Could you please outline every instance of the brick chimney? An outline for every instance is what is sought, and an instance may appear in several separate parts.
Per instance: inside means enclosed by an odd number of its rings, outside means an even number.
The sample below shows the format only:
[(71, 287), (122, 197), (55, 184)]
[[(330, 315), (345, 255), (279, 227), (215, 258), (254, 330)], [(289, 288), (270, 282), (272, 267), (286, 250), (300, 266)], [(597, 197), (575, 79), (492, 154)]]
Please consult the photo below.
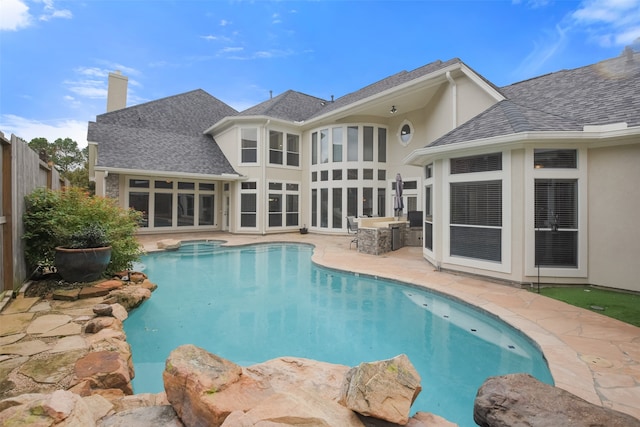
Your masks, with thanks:
[(128, 78), (122, 75), (119, 69), (113, 73), (109, 73), (108, 80), (107, 108), (107, 112), (118, 110), (126, 107), (127, 90), (128, 82)]

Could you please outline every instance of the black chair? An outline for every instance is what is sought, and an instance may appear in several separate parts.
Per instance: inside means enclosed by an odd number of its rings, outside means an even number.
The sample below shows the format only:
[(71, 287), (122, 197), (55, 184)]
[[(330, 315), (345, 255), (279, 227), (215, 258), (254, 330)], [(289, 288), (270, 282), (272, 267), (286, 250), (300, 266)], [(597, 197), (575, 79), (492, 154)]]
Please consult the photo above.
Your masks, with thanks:
[(356, 222), (355, 221), (355, 217), (351, 216), (347, 216), (347, 228), (348, 234), (355, 234), (355, 238), (353, 238), (350, 242), (350, 250), (353, 243), (354, 244), (358, 247), (358, 239), (357, 235), (358, 231), (358, 226)]

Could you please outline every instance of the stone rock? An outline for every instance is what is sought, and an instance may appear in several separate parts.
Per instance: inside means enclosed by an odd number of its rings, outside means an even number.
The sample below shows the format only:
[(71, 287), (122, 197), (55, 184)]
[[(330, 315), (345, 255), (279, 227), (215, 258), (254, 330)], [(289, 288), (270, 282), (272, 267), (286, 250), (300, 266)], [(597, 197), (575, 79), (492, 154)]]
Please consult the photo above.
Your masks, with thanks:
[(402, 354), (391, 359), (368, 363), (362, 363), (358, 366), (351, 369), (345, 377), (341, 392), (340, 403), (350, 409), (363, 415), (377, 418), (403, 425), (408, 423), (411, 405), (421, 390), (420, 383), (421, 379), (418, 373), (411, 363), (406, 355)]
[(50, 314), (48, 315), (43, 315), (38, 317), (33, 320), (26, 330), (27, 334), (43, 334), (68, 323), (72, 320), (71, 316), (59, 314)]
[(93, 286), (86, 286), (88, 287), (83, 287), (80, 291), (79, 295), (79, 299), (84, 299), (100, 297), (104, 296), (109, 294), (110, 290)]
[(173, 239), (164, 239), (157, 242), (157, 248), (159, 249), (172, 250), (176, 250), (180, 248), (181, 246), (181, 241)]
[[(240, 392), (229, 398), (230, 394), (223, 395), (223, 391), (241, 382), (242, 376), (242, 368), (234, 363), (219, 357), (193, 345), (182, 345), (172, 351), (166, 361), (166, 365), (163, 375), (163, 381), (167, 398), (185, 425), (220, 426), (228, 415), (235, 410), (248, 410), (263, 399), (270, 391), (262, 391), (253, 384), (242, 382), (246, 392)], [(257, 395), (251, 395), (254, 390)]]
[(167, 405), (161, 406), (154, 406), (137, 408), (117, 413), (101, 420), (100, 427), (148, 427), (152, 426), (173, 427), (183, 427), (184, 425), (178, 417), (172, 406)]
[(113, 310), (112, 312), (112, 316), (122, 322), (128, 318), (128, 312), (125, 307), (118, 303), (114, 303), (110, 304)]
[(43, 338), (50, 337), (66, 337), (74, 335), (79, 335), (82, 329), (81, 325), (74, 322), (71, 322), (53, 329), (49, 331), (39, 335), (39, 337)]
[(166, 397), (166, 393), (162, 392), (156, 394), (146, 393), (142, 393), (126, 396), (113, 401), (114, 409), (117, 412), (139, 408), (153, 406), (169, 405), (170, 404)]
[(113, 279), (109, 279), (111, 280), (106, 280), (102, 282), (95, 284), (94, 287), (103, 289), (112, 290), (122, 287), (124, 284), (121, 280)]
[(31, 341), (22, 341), (17, 343), (4, 346), (0, 347), (0, 354), (13, 354), (25, 356), (31, 356), (49, 350), (51, 347), (46, 343), (40, 340), (33, 340)]
[(222, 427), (246, 427), (275, 425), (280, 426), (298, 426), (331, 427), (335, 426), (346, 427), (363, 427), (363, 423), (359, 419), (355, 413), (334, 401), (323, 399), (318, 396), (303, 390), (299, 390), (294, 393), (277, 393), (270, 396), (246, 412), (238, 411), (233, 412), (222, 422)]
[(2, 318), (2, 322), (0, 322), (0, 337), (4, 336), (13, 335), (19, 333), (24, 332), (29, 325), (31, 321), (34, 316), (34, 313), (27, 313), (5, 314), (3, 312)]
[(474, 420), (480, 427), (498, 427), (521, 426), (552, 427), (560, 426), (567, 427), (591, 427), (596, 426), (619, 427), (640, 427), (640, 421), (632, 416), (604, 407), (592, 404), (564, 390), (541, 382), (528, 374), (510, 374), (504, 376), (490, 377), (482, 384), (477, 393), (474, 404)]
[(87, 350), (88, 346), (87, 342), (79, 335), (72, 336), (68, 336), (61, 338), (55, 343), (53, 348), (50, 351), (51, 354), (58, 353), (67, 352), (77, 350)]
[(141, 272), (130, 272), (129, 277), (129, 281), (138, 284), (136, 283), (141, 283), (147, 279), (148, 279), (147, 275)]
[(83, 396), (83, 400), (91, 412), (95, 422), (114, 412), (114, 405), (102, 396), (98, 395), (92, 395), (84, 397)]
[(452, 423), (441, 417), (431, 413), (421, 412), (417, 412), (409, 421), (405, 427), (458, 427), (457, 423)]
[(79, 298), (80, 288), (74, 289), (58, 289), (53, 291), (52, 297), (54, 300), (67, 301), (74, 301)]
[(40, 299), (40, 297), (25, 297), (19, 294), (15, 299), (11, 300), (8, 306), (3, 310), (3, 314), (10, 314), (23, 313), (29, 311), (35, 303), (36, 304)]
[(158, 286), (147, 279), (144, 279), (139, 285), (147, 289), (148, 289), (152, 292), (156, 290)]
[(106, 328), (110, 328), (116, 330), (122, 330), (122, 324), (119, 320), (114, 317), (97, 317), (85, 323), (84, 329), (85, 334), (94, 334)]
[(18, 333), (20, 334), (15, 334), (6, 336), (4, 337), (0, 337), (0, 347), (5, 345), (12, 344), (20, 340), (26, 336), (26, 334), (24, 333)]
[(97, 304), (92, 309), (94, 313), (98, 316), (110, 316), (112, 315), (113, 309), (110, 305), (106, 304)]
[(76, 362), (75, 367), (75, 374), (78, 381), (87, 380), (91, 383), (91, 389), (109, 389), (113, 388), (122, 390), (126, 394), (133, 394), (131, 383), (131, 377), (129, 369), (128, 361), (123, 358), (119, 352), (115, 351), (98, 351), (96, 352), (91, 352)]
[(0, 425), (25, 426), (52, 426), (57, 425), (69, 427), (96, 427), (92, 412), (80, 396), (65, 390), (57, 390), (50, 394), (26, 394), (19, 397), (0, 401)]
[(21, 374), (31, 378), (38, 383), (55, 384), (61, 381), (65, 378), (73, 375), (73, 364), (87, 352), (87, 351), (77, 350), (68, 352), (53, 354), (44, 359), (40, 358), (32, 358), (22, 365), (19, 370)]
[(147, 299), (151, 297), (151, 291), (140, 286), (130, 285), (110, 292), (109, 296), (112, 301), (120, 304), (128, 311), (130, 311), (138, 306)]

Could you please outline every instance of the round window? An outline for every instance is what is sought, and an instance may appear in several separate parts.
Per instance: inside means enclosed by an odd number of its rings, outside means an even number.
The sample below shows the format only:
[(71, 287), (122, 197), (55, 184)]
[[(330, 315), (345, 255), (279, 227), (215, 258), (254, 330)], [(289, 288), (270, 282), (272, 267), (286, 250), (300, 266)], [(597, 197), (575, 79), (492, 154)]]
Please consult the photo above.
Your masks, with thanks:
[(412, 138), (413, 131), (411, 123), (405, 120), (400, 126), (398, 136), (402, 145), (407, 146), (410, 141)]

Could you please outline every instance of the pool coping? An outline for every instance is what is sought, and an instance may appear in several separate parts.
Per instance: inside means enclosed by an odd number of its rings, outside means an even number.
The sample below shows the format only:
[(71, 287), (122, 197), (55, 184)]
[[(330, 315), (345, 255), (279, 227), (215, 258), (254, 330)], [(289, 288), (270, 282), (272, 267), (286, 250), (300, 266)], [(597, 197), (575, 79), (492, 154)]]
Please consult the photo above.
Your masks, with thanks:
[(285, 233), (261, 235), (233, 234), (222, 232), (185, 233), (150, 234), (137, 236), (147, 252), (157, 251), (157, 241), (168, 238), (184, 241), (205, 240), (222, 240), (224, 246), (236, 246), (260, 243), (306, 243), (314, 246), (312, 261), (324, 267), (389, 279), (428, 289), (479, 308), (506, 322), (536, 343), (546, 359), (556, 386), (572, 393), (589, 402), (611, 408), (640, 418), (640, 328), (617, 320), (546, 297), (532, 291), (474, 276), (438, 271), (422, 257), (421, 247), (405, 247), (379, 256), (364, 254), (349, 248), (349, 235), (337, 235)]

